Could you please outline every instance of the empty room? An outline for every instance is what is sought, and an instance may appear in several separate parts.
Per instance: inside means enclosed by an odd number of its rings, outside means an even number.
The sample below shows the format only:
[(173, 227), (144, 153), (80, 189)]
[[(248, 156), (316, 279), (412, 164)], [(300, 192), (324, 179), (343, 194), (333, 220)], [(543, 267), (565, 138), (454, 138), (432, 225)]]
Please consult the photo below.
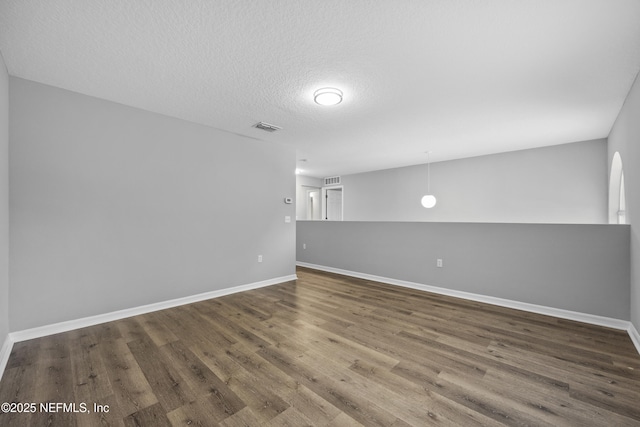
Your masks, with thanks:
[(0, 426), (640, 426), (640, 0), (321, 1), (193, 0), (0, 0)]

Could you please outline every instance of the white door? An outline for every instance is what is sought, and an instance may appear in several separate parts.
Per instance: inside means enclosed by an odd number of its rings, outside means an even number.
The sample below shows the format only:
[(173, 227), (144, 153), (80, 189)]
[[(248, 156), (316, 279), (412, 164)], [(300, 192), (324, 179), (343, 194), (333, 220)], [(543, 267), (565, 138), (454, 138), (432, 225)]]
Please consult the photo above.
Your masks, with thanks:
[(325, 206), (324, 219), (327, 220), (338, 221), (342, 221), (343, 217), (343, 190), (342, 186), (338, 187), (334, 187), (324, 188), (323, 191), (325, 195)]

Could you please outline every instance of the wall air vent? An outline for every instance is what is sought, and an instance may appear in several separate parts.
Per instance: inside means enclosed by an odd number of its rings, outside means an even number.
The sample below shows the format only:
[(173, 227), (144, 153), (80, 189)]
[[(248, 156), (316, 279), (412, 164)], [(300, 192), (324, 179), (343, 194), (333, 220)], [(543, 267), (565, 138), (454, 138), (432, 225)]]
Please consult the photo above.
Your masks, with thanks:
[(268, 132), (274, 132), (282, 129), (281, 127), (270, 124), (263, 122), (258, 122), (258, 123), (254, 125), (254, 127)]
[(339, 176), (336, 176), (332, 177), (328, 177), (324, 178), (324, 185), (327, 186), (333, 185), (337, 185), (341, 184), (341, 177)]

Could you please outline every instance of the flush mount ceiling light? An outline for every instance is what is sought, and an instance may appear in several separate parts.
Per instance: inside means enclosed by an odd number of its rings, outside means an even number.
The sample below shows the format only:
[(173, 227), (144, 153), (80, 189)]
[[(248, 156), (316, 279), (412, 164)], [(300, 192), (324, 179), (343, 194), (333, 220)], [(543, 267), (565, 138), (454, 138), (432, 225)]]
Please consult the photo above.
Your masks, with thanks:
[[(296, 167), (295, 172), (296, 175), (302, 174), (304, 171), (305, 170), (299, 167)], [(306, 164), (307, 160), (306, 158), (302, 158), (304, 159), (300, 159), (297, 161), (303, 164), (303, 165)]]
[(325, 106), (329, 106), (336, 105), (342, 102), (343, 97), (343, 93), (339, 89), (333, 88), (322, 88), (314, 92), (314, 100), (317, 104)]

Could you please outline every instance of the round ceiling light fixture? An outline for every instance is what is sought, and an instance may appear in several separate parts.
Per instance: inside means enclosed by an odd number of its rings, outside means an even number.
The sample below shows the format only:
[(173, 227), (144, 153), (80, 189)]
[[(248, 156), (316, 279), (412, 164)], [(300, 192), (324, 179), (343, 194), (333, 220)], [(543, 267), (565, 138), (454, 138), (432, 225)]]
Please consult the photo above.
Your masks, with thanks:
[(314, 100), (317, 104), (325, 106), (329, 106), (336, 105), (342, 102), (343, 97), (343, 93), (339, 89), (326, 87), (328, 88), (321, 88), (314, 92)]

